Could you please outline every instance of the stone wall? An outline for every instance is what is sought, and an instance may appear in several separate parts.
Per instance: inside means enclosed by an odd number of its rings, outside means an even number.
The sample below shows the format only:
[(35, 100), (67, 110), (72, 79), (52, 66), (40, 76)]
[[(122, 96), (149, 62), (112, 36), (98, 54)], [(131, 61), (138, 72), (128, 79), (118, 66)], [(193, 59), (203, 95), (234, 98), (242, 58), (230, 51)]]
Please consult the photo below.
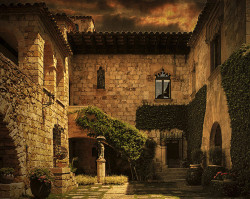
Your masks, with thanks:
[[(210, 45), (207, 39), (207, 30), (210, 22), (215, 24), (217, 12), (211, 11), (210, 15), (200, 32), (197, 36), (195, 41), (192, 45), (188, 60), (189, 66), (189, 75), (194, 78), (189, 80), (189, 93), (193, 94), (201, 88), (205, 84), (207, 84), (207, 100), (205, 118), (203, 128), (203, 133), (202, 148), (204, 151), (208, 151), (210, 147), (210, 136), (213, 124), (218, 123), (220, 124), (222, 136), (222, 149), (224, 150), (226, 158), (224, 164), (225, 166), (230, 168), (231, 166), (230, 148), (231, 134), (230, 120), (225, 93), (221, 85), (221, 78), (219, 66), (212, 72), (210, 68)], [(237, 2), (235, 1), (224, 0), (222, 12), (224, 14), (219, 18), (220, 22), (221, 46), (221, 63), (228, 59), (232, 52), (238, 49), (242, 44), (246, 42), (245, 0)]]
[[(188, 69), (184, 55), (132, 55), (128, 54), (126, 55), (74, 55), (72, 61), (72, 74), (70, 77), (70, 105), (81, 106), (93, 105), (98, 107), (105, 111), (108, 114), (112, 116), (134, 125), (135, 124), (136, 110), (142, 103), (157, 104), (186, 104), (189, 102), (188, 87)], [(161, 71), (163, 67), (166, 73), (171, 73), (171, 99), (155, 99), (155, 74)], [(97, 71), (101, 66), (105, 71), (105, 89), (97, 89)]]
[[(67, 113), (69, 92), (68, 83), (68, 59), (62, 49), (62, 46), (59, 47), (55, 37), (52, 37), (38, 14), (20, 14), (18, 15), (6, 13), (0, 13), (0, 25), (2, 28), (0, 32), (0, 36), (18, 50), (18, 66), (7, 59), (1, 54), (0, 59), (1, 72), (0, 77), (1, 84), (0, 105), (0, 115), (3, 115), (3, 122), (5, 122), (11, 138), (14, 144), (17, 155), (17, 163), (15, 177), (17, 182), (24, 182), (26, 190), (29, 186), (29, 182), (27, 176), (30, 169), (36, 167), (43, 167), (52, 168), (55, 166), (68, 167), (68, 158), (58, 161), (53, 165), (54, 156), (53, 147), (53, 129), (57, 124), (65, 130), (61, 135), (61, 145), (68, 149), (68, 120)], [(68, 190), (67, 185), (72, 188), (76, 185), (69, 182), (74, 178), (65, 176), (71, 175), (69, 171), (60, 175), (66, 179), (63, 186), (59, 186), (57, 190)], [(17, 43), (11, 42), (11, 37), (15, 38)]]

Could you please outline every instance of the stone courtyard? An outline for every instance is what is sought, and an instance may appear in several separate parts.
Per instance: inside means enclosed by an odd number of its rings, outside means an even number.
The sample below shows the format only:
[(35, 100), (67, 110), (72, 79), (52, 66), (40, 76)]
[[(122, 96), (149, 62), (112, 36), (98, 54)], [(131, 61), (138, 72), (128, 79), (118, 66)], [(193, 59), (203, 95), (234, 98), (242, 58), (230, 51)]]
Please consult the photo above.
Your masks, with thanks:
[[(249, 193), (249, 148), (250, 142), (248, 133), (249, 125), (249, 85), (248, 62), (250, 38), (250, 0), (233, 1), (229, 0), (208, 0), (199, 16), (197, 23), (192, 32), (96, 32), (93, 18), (89, 16), (68, 16), (63, 13), (51, 13), (45, 3), (0, 5), (0, 167), (1, 171), (0, 198), (18, 199), (24, 196), (32, 199), (32, 181), (36, 180), (51, 187), (49, 198), (204, 198), (215, 198), (201, 186), (190, 186), (186, 184), (185, 178), (191, 164), (197, 164), (205, 170), (216, 165), (228, 171), (235, 170), (244, 194)], [(106, 175), (123, 174), (129, 176), (131, 182), (123, 186), (95, 184), (90, 186), (78, 186), (76, 179), (77, 175), (95, 175), (102, 172), (102, 180), (106, 171)], [(215, 148), (220, 152), (217, 154), (218, 164), (213, 162), (212, 153)], [(202, 153), (202, 157), (193, 158), (193, 153), (198, 150)], [(45, 179), (50, 171), (53, 175), (55, 180)], [(97, 163), (99, 157), (103, 157), (101, 166)], [(102, 137), (102, 142), (96, 139)], [(10, 178), (5, 181), (1, 178)], [(104, 157), (104, 144), (106, 152)]]

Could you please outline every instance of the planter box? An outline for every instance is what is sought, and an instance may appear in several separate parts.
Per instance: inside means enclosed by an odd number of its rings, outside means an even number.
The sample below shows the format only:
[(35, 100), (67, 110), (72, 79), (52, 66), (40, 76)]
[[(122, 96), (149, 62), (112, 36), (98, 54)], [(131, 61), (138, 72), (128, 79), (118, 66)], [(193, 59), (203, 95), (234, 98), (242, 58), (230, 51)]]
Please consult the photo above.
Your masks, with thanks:
[(236, 181), (230, 180), (212, 180), (211, 183), (211, 191), (212, 191), (214, 195), (223, 196), (235, 197), (240, 195), (240, 192)]

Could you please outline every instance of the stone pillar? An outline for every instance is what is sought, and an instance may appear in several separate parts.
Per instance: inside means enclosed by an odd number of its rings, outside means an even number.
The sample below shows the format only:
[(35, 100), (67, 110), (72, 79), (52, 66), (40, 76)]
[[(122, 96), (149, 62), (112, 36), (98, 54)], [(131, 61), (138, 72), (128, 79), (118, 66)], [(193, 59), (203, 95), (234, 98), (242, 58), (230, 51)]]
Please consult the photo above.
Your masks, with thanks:
[(167, 163), (166, 158), (166, 154), (167, 146), (160, 146), (161, 152), (161, 161), (163, 165), (166, 165)]
[(97, 162), (97, 179), (98, 183), (104, 183), (105, 179), (105, 167), (106, 161), (105, 159), (101, 157), (102, 158), (100, 158), (96, 160)]

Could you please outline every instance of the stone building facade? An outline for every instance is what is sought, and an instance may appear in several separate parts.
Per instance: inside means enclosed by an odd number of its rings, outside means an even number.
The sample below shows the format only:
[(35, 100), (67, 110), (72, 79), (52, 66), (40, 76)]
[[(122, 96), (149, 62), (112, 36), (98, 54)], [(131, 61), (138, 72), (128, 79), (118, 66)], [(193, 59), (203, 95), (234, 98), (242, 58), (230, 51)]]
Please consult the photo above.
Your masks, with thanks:
[[(20, 194), (29, 188), (28, 171), (35, 167), (49, 167), (56, 175), (53, 192), (64, 192), (70, 190), (76, 186), (74, 177), (69, 168), (69, 154), (65, 160), (55, 160), (55, 144), (58, 139), (60, 145), (68, 150), (71, 157), (77, 156), (73, 151), (82, 151), (77, 155), (82, 157), (80, 164), (83, 169), (89, 172), (95, 172), (96, 167), (93, 152), (95, 141), (90, 139), (85, 132), (75, 125), (74, 120), (77, 114), (68, 114), (87, 105), (97, 106), (113, 117), (135, 125), (137, 108), (143, 104), (158, 105), (164, 104), (177, 105), (186, 105), (194, 98), (195, 94), (203, 85), (207, 85), (207, 100), (205, 117), (203, 127), (202, 149), (207, 152), (215, 143), (215, 137), (220, 137), (221, 141), (220, 145), (224, 151), (226, 156), (224, 166), (231, 168), (230, 149), (231, 130), (226, 97), (221, 85), (221, 79), (219, 67), (228, 57), (244, 43), (249, 44), (250, 40), (250, 1), (209, 0), (201, 14), (193, 33), (101, 33), (95, 32), (93, 18), (79, 16), (69, 17), (64, 14), (52, 15), (44, 4), (35, 4), (0, 6), (0, 63), (1, 67), (0, 80), (0, 167), (15, 167), (15, 182), (20, 183), (14, 187)], [(175, 135), (184, 134), (178, 128), (163, 132), (155, 130), (147, 133), (156, 140), (158, 144), (155, 160), (159, 162), (162, 167), (168, 165), (167, 156), (167, 146), (160, 146), (160, 133)], [(156, 94), (156, 77), (162, 74), (169, 78), (162, 90), (162, 96)], [(177, 149), (184, 159), (186, 156), (186, 142), (182, 139), (182, 148)], [(3, 191), (0, 184), (0, 193), (5, 197), (10, 197), (9, 192)], [(54, 133), (60, 131), (59, 137)]]

